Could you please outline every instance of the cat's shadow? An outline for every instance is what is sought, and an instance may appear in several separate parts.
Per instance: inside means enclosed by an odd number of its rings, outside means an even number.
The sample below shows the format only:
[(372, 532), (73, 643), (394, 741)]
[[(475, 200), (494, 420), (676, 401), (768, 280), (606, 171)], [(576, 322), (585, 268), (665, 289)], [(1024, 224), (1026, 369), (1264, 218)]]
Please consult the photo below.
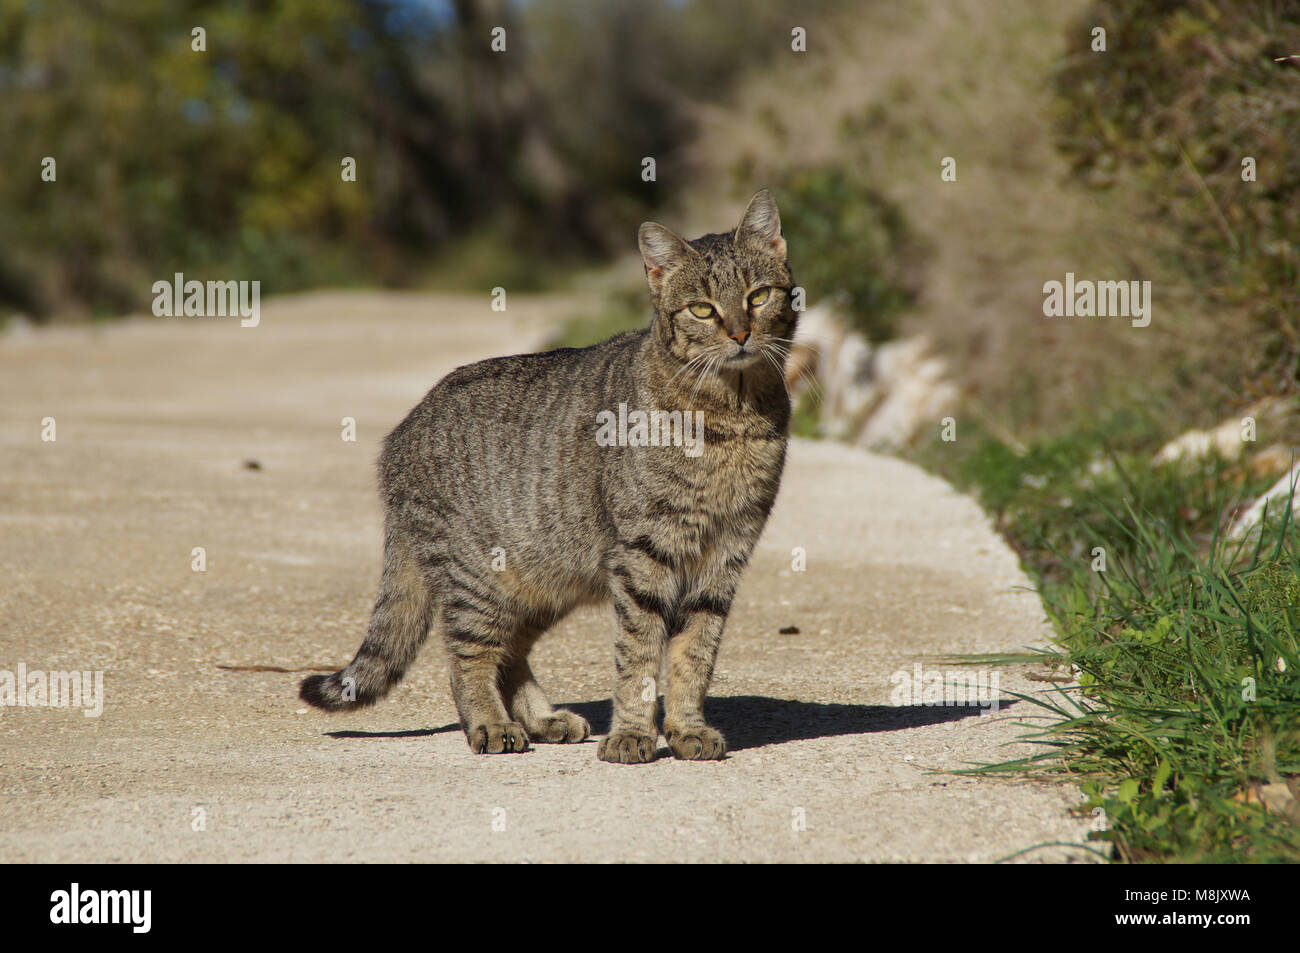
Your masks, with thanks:
[[(810, 702), (751, 695), (711, 697), (705, 701), (705, 718), (726, 736), (728, 750), (735, 751), (794, 741), (848, 735), (898, 731), (978, 717), (984, 709), (973, 705), (949, 706), (900, 706)], [(608, 699), (560, 705), (585, 718), (596, 736), (608, 734), (612, 713), (612, 703)], [(459, 724), (453, 723), (438, 728), (391, 731), (338, 731), (325, 733), (331, 738), (400, 738), (428, 736), (461, 730)], [(999, 701), (999, 708), (1011, 707), (1016, 700)]]

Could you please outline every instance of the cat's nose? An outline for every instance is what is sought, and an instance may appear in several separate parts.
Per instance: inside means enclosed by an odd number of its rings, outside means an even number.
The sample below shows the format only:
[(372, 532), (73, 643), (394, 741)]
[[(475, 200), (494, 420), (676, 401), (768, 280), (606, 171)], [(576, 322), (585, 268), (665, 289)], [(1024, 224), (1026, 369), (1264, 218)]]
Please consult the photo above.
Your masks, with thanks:
[(730, 338), (742, 346), (744, 345), (751, 332), (747, 330), (739, 330), (729, 334)]

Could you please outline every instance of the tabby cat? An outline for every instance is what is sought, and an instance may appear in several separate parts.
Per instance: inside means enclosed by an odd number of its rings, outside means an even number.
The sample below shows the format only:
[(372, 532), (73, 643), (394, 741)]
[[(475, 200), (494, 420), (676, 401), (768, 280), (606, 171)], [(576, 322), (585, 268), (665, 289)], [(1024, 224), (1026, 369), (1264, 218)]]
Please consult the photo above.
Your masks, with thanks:
[[(369, 631), (351, 663), (340, 672), (305, 679), (300, 697), (321, 709), (342, 710), (372, 703), (387, 693), (417, 656), (431, 626), (438, 623), (449, 655), (452, 692), (469, 745), (475, 753), (521, 752), (532, 742), (580, 742), (591, 734), (584, 718), (551, 706), (529, 667), (529, 650), (546, 631), (578, 604), (612, 601), (617, 620), (612, 727), (596, 751), (601, 760), (624, 763), (651, 762), (657, 755), (658, 678), (666, 670), (662, 730), (674, 758), (698, 760), (723, 758), (726, 740), (705, 721), (702, 708), (735, 589), (775, 500), (783, 468), (791, 408), (784, 380), (785, 357), (794, 334), (793, 281), (775, 202), (767, 190), (756, 193), (734, 232), (710, 234), (688, 242), (658, 223), (643, 223), (638, 237), (654, 309), (651, 325), (590, 347), (492, 359), (460, 368), (438, 383), (384, 442), (378, 476), (386, 515), (384, 566)], [(692, 439), (691, 421), (704, 423)]]

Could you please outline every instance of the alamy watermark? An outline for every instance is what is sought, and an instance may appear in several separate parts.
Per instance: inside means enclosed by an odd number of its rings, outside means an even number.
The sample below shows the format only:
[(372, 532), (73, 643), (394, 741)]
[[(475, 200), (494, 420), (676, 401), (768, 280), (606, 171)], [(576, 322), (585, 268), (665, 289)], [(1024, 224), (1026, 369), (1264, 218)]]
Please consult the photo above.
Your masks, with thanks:
[(1050, 280), (1043, 285), (1043, 314), (1049, 317), (1129, 317), (1133, 327), (1147, 327), (1151, 320), (1151, 281), (1095, 281), (1088, 279), (1076, 279), (1073, 272), (1067, 272), (1064, 282)]
[(134, 934), (149, 933), (151, 928), (151, 890), (83, 890), (78, 882), (72, 882), (69, 890), (57, 890), (51, 893), (50, 923), (58, 925), (92, 924), (97, 925), (130, 925)]
[(203, 282), (196, 280), (185, 281), (183, 273), (177, 272), (171, 281), (160, 280), (151, 285), (154, 298), (152, 309), (154, 315), (160, 317), (210, 317), (241, 316), (241, 327), (256, 327), (260, 322), (260, 281), (236, 280)]
[(0, 669), (0, 706), (19, 707), (49, 707), (82, 708), (84, 717), (98, 717), (102, 714), (104, 699), (104, 671), (57, 671), (29, 670), (24, 662), (19, 662), (16, 671)]
[(996, 713), (999, 709), (1001, 696), (999, 672), (983, 670), (959, 670), (946, 672), (938, 669), (927, 669), (919, 662), (914, 664), (912, 671), (900, 670), (890, 675), (890, 683), (895, 686), (890, 695), (890, 703), (896, 706), (978, 706), (983, 714)]
[(606, 410), (596, 414), (597, 429), (596, 441), (599, 446), (663, 447), (672, 446), (683, 447), (685, 456), (694, 458), (702, 455), (704, 444), (704, 411), (696, 411), (628, 410), (626, 403), (619, 403), (617, 412)]

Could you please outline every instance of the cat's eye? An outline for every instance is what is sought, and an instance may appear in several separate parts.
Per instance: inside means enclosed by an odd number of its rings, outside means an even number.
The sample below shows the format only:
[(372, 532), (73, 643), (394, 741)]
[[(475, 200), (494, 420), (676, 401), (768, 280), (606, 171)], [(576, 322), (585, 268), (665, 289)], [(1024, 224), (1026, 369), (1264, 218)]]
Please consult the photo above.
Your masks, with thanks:
[(758, 307), (765, 303), (768, 299), (771, 292), (771, 288), (762, 288), (750, 294), (749, 301), (751, 307)]
[(714, 307), (707, 303), (696, 303), (689, 306), (689, 310), (692, 315), (698, 318), (708, 318), (714, 315)]

